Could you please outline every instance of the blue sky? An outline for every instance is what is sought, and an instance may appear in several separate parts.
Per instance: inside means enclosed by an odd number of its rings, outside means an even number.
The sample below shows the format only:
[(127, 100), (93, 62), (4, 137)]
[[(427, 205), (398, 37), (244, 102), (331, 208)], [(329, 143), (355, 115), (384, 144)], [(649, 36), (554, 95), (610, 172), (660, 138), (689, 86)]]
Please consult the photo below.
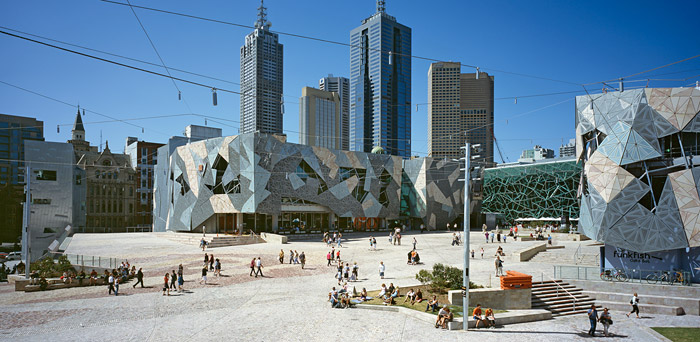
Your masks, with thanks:
[[(387, 12), (413, 31), (413, 55), (476, 65), (495, 76), (495, 98), (584, 90), (579, 84), (618, 78), (700, 54), (700, 37), (697, 23), (700, 1), (676, 1), (663, 4), (657, 1), (445, 1), (387, 0)], [(212, 106), (210, 89), (179, 83), (185, 101), (178, 101), (177, 91), (170, 80), (0, 35), (0, 80), (119, 119), (194, 113), (226, 119), (208, 121), (208, 125), (222, 127), (225, 135), (236, 134), (239, 120), (239, 96), (219, 92), (219, 106)], [(25, 1), (0, 2), (0, 26), (151, 62), (159, 61), (129, 8), (94, 0), (58, 1)], [(248, 29), (135, 9), (168, 66), (239, 83), (239, 50)], [(515, 161), (522, 150), (537, 144), (556, 149), (574, 135), (574, 94), (527, 98), (495, 100), (495, 133), (507, 160)], [(375, 11), (375, 1), (267, 0), (266, 4), (273, 29), (348, 43), (350, 30)], [(281, 35), (284, 57), (285, 128), (291, 142), (298, 142), (298, 100), (303, 86), (318, 86), (318, 79), (328, 74), (349, 76), (349, 47)], [(135, 136), (148, 141), (165, 142), (169, 136), (180, 135), (187, 124), (204, 124), (204, 118), (189, 116), (132, 121), (137, 127), (118, 122), (102, 122), (105, 118), (90, 112), (85, 117), (87, 140), (99, 145), (100, 131), (112, 150), (122, 150), (126, 136)], [(75, 108), (0, 83), (0, 113), (34, 117), (44, 121), (47, 141), (70, 140), (70, 124), (74, 121)], [(134, 4), (249, 25), (255, 21), (258, 0), (221, 1), (133, 0)], [(637, 76), (631, 79), (671, 79), (675, 81), (649, 81), (650, 87), (686, 86), (700, 79), (700, 58)], [(427, 154), (427, 108), (423, 104), (412, 108), (412, 154)], [(413, 59), (412, 102), (427, 103), (427, 61)], [(220, 88), (238, 90), (238, 85), (206, 79), (173, 71), (173, 75)], [(159, 68), (96, 53), (100, 56), (162, 72)], [(510, 74), (519, 73), (564, 81), (558, 82)], [(626, 88), (646, 85), (646, 81), (626, 82)], [(590, 92), (601, 92), (602, 84), (588, 86)]]

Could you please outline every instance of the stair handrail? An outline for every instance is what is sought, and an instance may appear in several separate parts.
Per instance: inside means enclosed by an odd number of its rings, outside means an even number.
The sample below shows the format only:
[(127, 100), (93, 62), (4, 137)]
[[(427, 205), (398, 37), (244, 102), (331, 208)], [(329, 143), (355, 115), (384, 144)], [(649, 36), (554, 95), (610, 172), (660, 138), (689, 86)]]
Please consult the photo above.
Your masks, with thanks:
[[(552, 281), (557, 287), (557, 298), (559, 298), (559, 288), (560, 288), (573, 299), (573, 311), (577, 310), (576, 309), (576, 302), (577, 300), (575, 296), (574, 296), (567, 290), (563, 287), (555, 280), (551, 277), (547, 275), (546, 275), (548, 279)], [(542, 273), (542, 277), (546, 276), (545, 275), (543, 271)]]
[(575, 252), (573, 256), (574, 261), (577, 266), (579, 262), (579, 258), (581, 253), (581, 244), (579, 244), (578, 247)]

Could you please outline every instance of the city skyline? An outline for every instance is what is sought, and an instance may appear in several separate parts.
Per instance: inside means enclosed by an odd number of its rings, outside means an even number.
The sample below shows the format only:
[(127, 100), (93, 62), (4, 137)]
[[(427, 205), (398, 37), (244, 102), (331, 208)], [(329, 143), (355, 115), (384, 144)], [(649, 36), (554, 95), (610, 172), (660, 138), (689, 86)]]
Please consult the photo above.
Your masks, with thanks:
[[(487, 4), (470, 5), (470, 11), (490, 13), (490, 18), (473, 17), (468, 23), (461, 23), (457, 14), (465, 5), (458, 2), (446, 2), (456, 10), (446, 15), (417, 7), (422, 3), (388, 1), (386, 10), (413, 29), (413, 55), (476, 65), (500, 79), (495, 90), (495, 132), (506, 158), (515, 161), (522, 150), (537, 144), (553, 148), (567, 142), (574, 134), (574, 121), (570, 114), (574, 96), (584, 92), (576, 83), (606, 80), (639, 72), (695, 55), (693, 48), (698, 38), (686, 32), (692, 32), (688, 8), (661, 8), (653, 14), (625, 3), (588, 6), (574, 9), (564, 4), (533, 3), (528, 6), (515, 3), (495, 11)], [(209, 115), (208, 125), (224, 128), (224, 135), (238, 134), (238, 95), (218, 93), (218, 106), (212, 107), (211, 90), (178, 83), (182, 89), (182, 102), (169, 80), (113, 66), (2, 35), (0, 45), (14, 52), (0, 57), (4, 81), (87, 109), (88, 140), (98, 142), (102, 130), (103, 140), (122, 141), (128, 136), (137, 136), (141, 140), (163, 142), (190, 123), (204, 124), (205, 118), (190, 114)], [(0, 19), (9, 28), (159, 64), (153, 50), (128, 7), (90, 1), (79, 5), (32, 2), (5, 4)], [(209, 75), (234, 82), (239, 79), (238, 47), (250, 28), (235, 28), (135, 8), (168, 67)], [(301, 86), (313, 86), (325, 74), (348, 77), (348, 47), (286, 36), (281, 38), (285, 43), (285, 128), (290, 141), (298, 141), (298, 97)], [(272, 29), (347, 43), (347, 33), (375, 7), (375, 1), (318, 6), (318, 2), (291, 4), (281, 1), (268, 1), (264, 4), (275, 13)], [(66, 141), (69, 137), (75, 109), (0, 83), (0, 113), (38, 118), (44, 122), (47, 141)], [(148, 6), (248, 25), (258, 6), (258, 0), (239, 3), (189, 4), (185, 2), (131, 3), (136, 6)], [(427, 155), (427, 72), (430, 62), (412, 59), (412, 155)], [(697, 74), (698, 59), (636, 77), (683, 79)], [(189, 114), (180, 118), (127, 121), (132, 124), (95, 122), (111, 121), (90, 111), (126, 119), (162, 115)], [(238, 91), (236, 85), (172, 71), (175, 76)], [(622, 33), (628, 38), (613, 45), (595, 37)], [(650, 81), (652, 87), (694, 84), (694, 78), (684, 82)], [(504, 73), (500, 70), (575, 83), (571, 84)], [(342, 12), (342, 17), (330, 19), (321, 15), (330, 11)], [(532, 98), (523, 95), (571, 92), (572, 93)], [(653, 18), (657, 24), (649, 29), (641, 18)], [(92, 52), (100, 56), (142, 66), (138, 63)], [(600, 93), (601, 84), (586, 87), (593, 93)], [(626, 88), (642, 85), (646, 82), (626, 83)], [(59, 27), (53, 24), (59, 15), (63, 24)], [(35, 3), (42, 4), (42, 11), (33, 10)], [(645, 56), (630, 60), (622, 57), (631, 55)], [(501, 23), (483, 30), (485, 23)], [(553, 25), (561, 28), (557, 32), (547, 29)], [(163, 68), (146, 66), (159, 72)], [(463, 72), (475, 72), (463, 66)]]

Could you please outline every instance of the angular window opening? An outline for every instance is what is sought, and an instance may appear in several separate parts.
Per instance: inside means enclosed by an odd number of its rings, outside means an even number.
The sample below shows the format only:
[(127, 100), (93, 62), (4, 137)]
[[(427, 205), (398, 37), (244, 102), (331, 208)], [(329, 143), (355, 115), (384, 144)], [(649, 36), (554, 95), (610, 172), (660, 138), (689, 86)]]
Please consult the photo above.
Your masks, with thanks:
[(183, 196), (188, 192), (190, 191), (190, 187), (186, 181), (184, 179), (183, 175), (181, 174), (175, 181), (181, 185), (180, 193), (182, 197)]

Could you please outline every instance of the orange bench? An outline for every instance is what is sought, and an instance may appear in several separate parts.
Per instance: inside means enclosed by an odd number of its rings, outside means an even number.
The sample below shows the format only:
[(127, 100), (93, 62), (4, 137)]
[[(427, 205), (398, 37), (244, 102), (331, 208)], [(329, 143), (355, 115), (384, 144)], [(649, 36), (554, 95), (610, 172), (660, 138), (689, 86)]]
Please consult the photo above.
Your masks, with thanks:
[(507, 290), (508, 289), (519, 289), (532, 288), (532, 277), (533, 276), (514, 271), (507, 271), (505, 276), (500, 277), (501, 289)]

